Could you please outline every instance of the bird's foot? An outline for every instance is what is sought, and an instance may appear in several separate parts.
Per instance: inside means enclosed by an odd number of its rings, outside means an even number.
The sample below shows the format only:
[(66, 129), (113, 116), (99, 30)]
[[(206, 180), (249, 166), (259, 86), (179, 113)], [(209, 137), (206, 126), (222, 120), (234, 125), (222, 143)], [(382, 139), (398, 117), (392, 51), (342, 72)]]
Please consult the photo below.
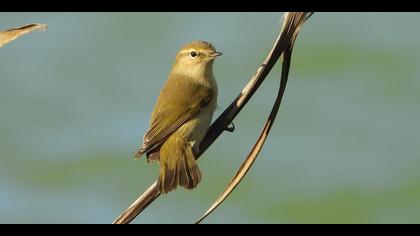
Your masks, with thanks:
[(224, 131), (233, 132), (234, 132), (235, 128), (235, 126), (233, 122), (232, 123), (224, 129), (226, 130)]

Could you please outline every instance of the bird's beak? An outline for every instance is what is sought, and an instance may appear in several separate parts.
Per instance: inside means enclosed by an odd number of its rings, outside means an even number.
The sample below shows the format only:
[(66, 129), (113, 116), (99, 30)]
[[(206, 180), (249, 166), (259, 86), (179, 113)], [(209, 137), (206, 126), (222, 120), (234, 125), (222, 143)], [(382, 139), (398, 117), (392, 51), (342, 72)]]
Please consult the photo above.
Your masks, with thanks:
[(216, 57), (223, 55), (223, 53), (221, 52), (214, 52), (211, 56), (215, 58)]

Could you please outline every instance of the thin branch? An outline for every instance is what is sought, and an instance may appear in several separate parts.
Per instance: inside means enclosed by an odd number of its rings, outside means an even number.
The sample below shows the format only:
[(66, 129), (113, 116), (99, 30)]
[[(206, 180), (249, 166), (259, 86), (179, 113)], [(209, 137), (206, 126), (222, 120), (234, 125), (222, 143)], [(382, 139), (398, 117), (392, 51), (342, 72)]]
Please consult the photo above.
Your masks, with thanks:
[(158, 191), (157, 181), (155, 181), (150, 187), (131, 204), (113, 223), (114, 224), (128, 224), (150, 204), (157, 198), (161, 195)]
[[(301, 26), (291, 19), (306, 17), (306, 13), (300, 12), (295, 12), (293, 13), (285, 13), (281, 31), (272, 49), (262, 65), (258, 68), (256, 73), (238, 96), (220, 116), (214, 121), (202, 142), (200, 144), (199, 152), (195, 154), (197, 160), (207, 149), (224, 131), (246, 104), (260, 86), (281, 55), (294, 40), (296, 36), (296, 30)], [(156, 181), (132, 204), (112, 223), (117, 224), (125, 224), (129, 223), (160, 195), (157, 189)]]
[(309, 18), (311, 14), (305, 17), (305, 14), (298, 14), (294, 15), (286, 15), (285, 23), (289, 20), (291, 21), (291, 25), (295, 26), (291, 28), (293, 31), (292, 38), (288, 46), (283, 53), (283, 57), (282, 70), (281, 74), (278, 94), (274, 103), (271, 111), (267, 120), (264, 125), (262, 130), (255, 144), (235, 175), (222, 193), (210, 207), (201, 217), (196, 223), (199, 223), (203, 220), (210, 214), (225, 200), (241, 181), (245, 176), (258, 156), (267, 138), (272, 126), (274, 122), (282, 101), (288, 78), (291, 61), (292, 52), (294, 43), (301, 26), (305, 20)]
[(291, 48), (284, 53), (284, 58), (282, 71), (280, 84), (278, 94), (269, 116), (265, 123), (257, 141), (239, 169), (228, 185), (222, 193), (217, 199), (210, 207), (201, 217), (196, 223), (197, 224), (201, 222), (219, 206), (230, 194), (234, 190), (244, 177), (249, 170), (256, 159), (262, 148), (267, 138), (271, 128), (273, 124), (279, 109), (286, 85), (290, 66), (291, 52)]

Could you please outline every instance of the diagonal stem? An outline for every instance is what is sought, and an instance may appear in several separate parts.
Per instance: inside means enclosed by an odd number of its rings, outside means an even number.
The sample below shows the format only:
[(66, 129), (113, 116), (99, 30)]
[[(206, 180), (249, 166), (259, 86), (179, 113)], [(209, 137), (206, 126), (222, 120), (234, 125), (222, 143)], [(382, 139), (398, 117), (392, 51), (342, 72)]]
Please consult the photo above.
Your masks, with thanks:
[(282, 69), (280, 84), (278, 94), (269, 116), (263, 127), (263, 128), (257, 141), (243, 163), (236, 174), (232, 179), (224, 191), (218, 198), (210, 207), (201, 217), (196, 223), (199, 223), (203, 220), (210, 214), (225, 200), (241, 181), (249, 170), (256, 159), (262, 148), (267, 138), (275, 119), (279, 109), (285, 90), (289, 72), (291, 57), (292, 48), (290, 48), (284, 52), (284, 59)]

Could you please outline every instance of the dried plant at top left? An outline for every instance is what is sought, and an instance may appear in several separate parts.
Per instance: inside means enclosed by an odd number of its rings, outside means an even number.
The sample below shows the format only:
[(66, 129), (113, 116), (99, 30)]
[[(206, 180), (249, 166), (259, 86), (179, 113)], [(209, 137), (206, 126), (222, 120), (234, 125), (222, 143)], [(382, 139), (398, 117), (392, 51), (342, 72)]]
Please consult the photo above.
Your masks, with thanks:
[(43, 30), (47, 29), (48, 26), (45, 24), (27, 24), (29, 25), (21, 26), (23, 27), (9, 29), (5, 31), (0, 31), (0, 47), (19, 37), (24, 34), (31, 32), (35, 30), (43, 31)]

